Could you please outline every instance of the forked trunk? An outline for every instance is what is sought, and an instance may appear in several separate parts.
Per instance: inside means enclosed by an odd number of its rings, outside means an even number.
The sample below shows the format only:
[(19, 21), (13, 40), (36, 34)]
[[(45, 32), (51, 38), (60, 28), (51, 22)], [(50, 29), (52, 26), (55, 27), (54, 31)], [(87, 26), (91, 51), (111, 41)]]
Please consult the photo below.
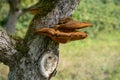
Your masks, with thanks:
[[(46, 5), (46, 8), (42, 11), (43, 12), (36, 15), (35, 16), (31, 23), (29, 27), (29, 29), (23, 42), (20, 42), (16, 44), (17, 52), (12, 56), (13, 60), (12, 60), (11, 64), (9, 64), (10, 69), (9, 76), (9, 80), (49, 80), (55, 75), (57, 66), (58, 66), (59, 56), (59, 43), (56, 42), (52, 40), (48, 37), (43, 35), (38, 35), (36, 32), (37, 29), (45, 27), (54, 27), (55, 24), (59, 24), (58, 23), (61, 18), (63, 18), (71, 16), (76, 7), (79, 3), (80, 0), (47, 0), (49, 1), (40, 0), (43, 6), (44, 4), (43, 8)], [(53, 8), (51, 9), (45, 9), (47, 8), (51, 8), (50, 5), (55, 5), (51, 7)], [(52, 2), (48, 5), (50, 6), (47, 5), (46, 4), (49, 2), (47, 1)], [(44, 11), (45, 10), (47, 11)]]

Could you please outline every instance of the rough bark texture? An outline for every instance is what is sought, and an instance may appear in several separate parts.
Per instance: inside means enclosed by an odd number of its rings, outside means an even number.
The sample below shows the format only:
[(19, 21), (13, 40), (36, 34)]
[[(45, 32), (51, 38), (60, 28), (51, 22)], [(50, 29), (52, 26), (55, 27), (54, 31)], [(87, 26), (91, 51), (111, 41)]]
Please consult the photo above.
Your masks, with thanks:
[[(0, 46), (0, 61), (6, 64), (10, 67), (9, 78), (9, 80), (50, 80), (55, 74), (59, 59), (59, 43), (56, 42), (51, 40), (49, 37), (42, 35), (38, 35), (35, 31), (40, 28), (47, 27), (52, 27), (59, 22), (60, 19), (66, 17), (71, 16), (73, 12), (78, 4), (80, 0), (49, 0), (45, 1), (43, 0), (38, 1), (43, 4), (41, 5), (45, 5), (40, 7), (42, 8), (43, 7), (49, 2), (48, 6), (46, 6), (42, 12), (36, 15), (35, 16), (31, 23), (28, 31), (24, 40), (17, 41), (16, 43), (10, 42), (15, 40), (10, 39), (10, 38), (6, 33), (1, 30), (0, 31), (0, 44), (3, 44), (1, 45)], [(3, 35), (4, 34), (6, 35)], [(14, 46), (15, 45), (17, 46)]]
[(4, 62), (3, 63), (10, 66), (11, 65), (13, 65), (13, 60), (14, 62), (13, 56), (13, 54), (14, 56), (16, 52), (17, 52), (14, 45), (15, 45), (15, 41), (9, 37), (7, 33), (0, 28), (0, 62)]

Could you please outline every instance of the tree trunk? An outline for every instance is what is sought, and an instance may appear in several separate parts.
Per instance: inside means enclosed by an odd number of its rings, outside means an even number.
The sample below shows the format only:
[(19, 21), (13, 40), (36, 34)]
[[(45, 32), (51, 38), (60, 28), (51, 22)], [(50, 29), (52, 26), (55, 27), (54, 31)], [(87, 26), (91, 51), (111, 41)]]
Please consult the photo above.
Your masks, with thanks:
[[(52, 40), (48, 37), (43, 35), (39, 35), (36, 33), (35, 33), (39, 28), (48, 27), (53, 27), (58, 23), (61, 18), (70, 17), (78, 4), (80, 0), (51, 0), (43, 1), (45, 0), (40, 0), (40, 1), (42, 4), (43, 5), (39, 8), (45, 9), (40, 12), (42, 13), (38, 13), (31, 22), (29, 29), (26, 35), (25, 39), (21, 40), (20, 41), (11, 39), (9, 41), (6, 39), (10, 38), (5, 32), (1, 31), (0, 37), (0, 44), (4, 44), (5, 44), (5, 47), (0, 46), (0, 61), (6, 64), (10, 67), (9, 78), (9, 80), (49, 80), (55, 75), (57, 66), (58, 66), (59, 56), (59, 43), (56, 42)], [(7, 37), (1, 37), (3, 34), (4, 33)], [(7, 47), (6, 46), (8, 46), (8, 42), (10, 46), (11, 47)], [(8, 51), (7, 48), (10, 48)], [(12, 40), (12, 44), (11, 42)], [(14, 46), (15, 45), (17, 46)]]

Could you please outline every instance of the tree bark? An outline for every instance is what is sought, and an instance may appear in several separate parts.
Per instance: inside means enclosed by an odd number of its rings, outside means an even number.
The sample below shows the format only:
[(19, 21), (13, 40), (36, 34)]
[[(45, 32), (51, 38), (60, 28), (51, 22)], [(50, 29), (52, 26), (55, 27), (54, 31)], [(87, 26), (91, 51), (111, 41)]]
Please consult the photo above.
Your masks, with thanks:
[[(45, 9), (40, 13), (39, 13), (36, 15), (35, 16), (31, 22), (29, 29), (24, 39), (22, 40), (14, 40), (9, 37), (6, 33), (1, 30), (0, 31), (0, 44), (3, 44), (1, 45), (0, 46), (0, 61), (4, 63), (10, 67), (9, 78), (9, 80), (49, 80), (55, 75), (59, 60), (59, 43), (56, 42), (52, 40), (48, 37), (43, 35), (39, 35), (36, 33), (35, 33), (39, 28), (48, 27), (54, 27), (57, 23), (58, 25), (59, 20), (62, 18), (68, 17), (72, 15), (74, 11), (80, 0), (49, 0), (45, 1), (43, 0), (38, 1), (43, 4), (40, 7), (40, 9)], [(48, 3), (49, 1), (49, 5)], [(3, 35), (4, 34), (6, 35)], [(2, 46), (3, 45), (5, 46)]]
[(6, 24), (6, 31), (12, 34), (15, 34), (15, 29), (18, 18), (20, 15), (21, 14), (20, 3), (21, 0), (8, 0), (8, 1), (10, 8), (9, 15), (8, 16), (8, 20)]
[(10, 8), (8, 15), (8, 18), (6, 24), (6, 31), (11, 34), (14, 35), (16, 31), (16, 25), (19, 18), (20, 17), (25, 14), (25, 13), (30, 11), (30, 10), (36, 6), (39, 6), (37, 5), (39, 2), (34, 5), (31, 6), (27, 8), (21, 9), (20, 3), (21, 5), (21, 0), (7, 0)]

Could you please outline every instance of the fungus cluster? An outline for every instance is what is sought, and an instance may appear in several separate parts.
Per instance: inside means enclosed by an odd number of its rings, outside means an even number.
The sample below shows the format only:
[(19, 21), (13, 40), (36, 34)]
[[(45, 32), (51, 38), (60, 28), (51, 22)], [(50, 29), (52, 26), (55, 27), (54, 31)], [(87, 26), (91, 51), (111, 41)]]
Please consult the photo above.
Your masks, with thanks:
[(66, 43), (72, 41), (79, 40), (83, 39), (87, 37), (87, 34), (84, 32), (78, 31), (78, 29), (84, 28), (90, 26), (92, 26), (92, 24), (87, 22), (82, 22), (76, 21), (69, 17), (65, 18), (64, 18), (59, 21), (59, 23), (52, 28), (41, 28), (38, 30), (36, 31), (40, 34), (43, 34), (48, 36), (53, 40), (60, 43)]

